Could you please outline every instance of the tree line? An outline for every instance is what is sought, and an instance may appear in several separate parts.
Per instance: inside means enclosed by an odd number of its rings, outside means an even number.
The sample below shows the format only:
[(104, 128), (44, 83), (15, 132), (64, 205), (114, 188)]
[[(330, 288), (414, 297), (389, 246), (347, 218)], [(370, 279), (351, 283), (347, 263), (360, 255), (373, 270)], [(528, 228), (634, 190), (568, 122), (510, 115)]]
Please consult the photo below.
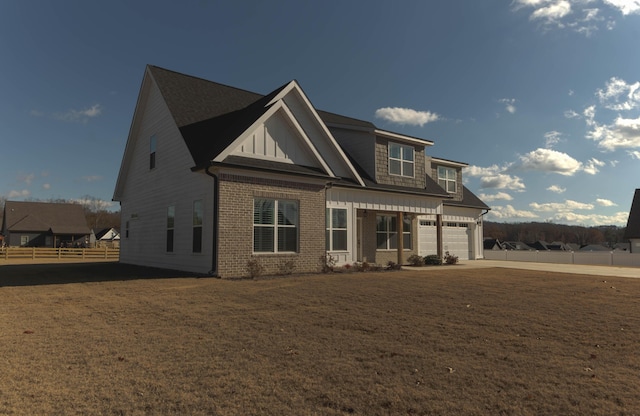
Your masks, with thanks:
[(484, 238), (490, 238), (497, 239), (501, 241), (517, 241), (527, 243), (538, 241), (572, 243), (582, 246), (593, 244), (604, 244), (612, 247), (617, 243), (625, 242), (623, 238), (625, 227), (609, 226), (594, 226), (590, 227), (573, 225), (558, 224), (549, 222), (507, 223), (487, 222), (484, 222)]

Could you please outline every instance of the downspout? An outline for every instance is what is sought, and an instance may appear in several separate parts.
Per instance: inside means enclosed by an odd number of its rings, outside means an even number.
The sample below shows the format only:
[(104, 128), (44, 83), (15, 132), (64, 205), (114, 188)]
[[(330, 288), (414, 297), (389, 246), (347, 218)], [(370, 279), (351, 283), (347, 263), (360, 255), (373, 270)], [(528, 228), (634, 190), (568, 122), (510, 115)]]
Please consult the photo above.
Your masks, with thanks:
[(217, 175), (209, 171), (209, 167), (207, 167), (204, 172), (209, 176), (213, 178), (213, 221), (212, 232), (213, 236), (212, 247), (212, 264), (211, 269), (209, 272), (209, 276), (218, 277), (218, 251), (219, 223), (219, 179)]

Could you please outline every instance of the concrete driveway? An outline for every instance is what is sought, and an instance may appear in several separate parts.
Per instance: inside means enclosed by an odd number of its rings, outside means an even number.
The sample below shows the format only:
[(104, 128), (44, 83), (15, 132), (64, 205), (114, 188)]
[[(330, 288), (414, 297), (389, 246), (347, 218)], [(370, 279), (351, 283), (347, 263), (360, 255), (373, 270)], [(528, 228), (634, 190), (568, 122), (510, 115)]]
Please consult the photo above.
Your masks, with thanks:
[(562, 264), (531, 262), (508, 261), (492, 260), (469, 260), (461, 262), (454, 267), (475, 268), (495, 268), (493, 267), (518, 269), (535, 270), (564, 273), (580, 274), (604, 276), (629, 277), (630, 278), (640, 278), (640, 268), (634, 267), (605, 266), (599, 265)]

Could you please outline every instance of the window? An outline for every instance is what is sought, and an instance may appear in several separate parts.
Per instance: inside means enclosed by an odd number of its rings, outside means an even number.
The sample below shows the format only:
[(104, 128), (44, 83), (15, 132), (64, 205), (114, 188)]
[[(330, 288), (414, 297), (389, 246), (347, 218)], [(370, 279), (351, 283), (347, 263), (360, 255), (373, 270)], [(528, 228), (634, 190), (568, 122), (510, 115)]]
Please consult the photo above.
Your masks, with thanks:
[(202, 234), (204, 209), (202, 200), (195, 200), (193, 204), (193, 223), (192, 246), (192, 253), (202, 253)]
[(20, 245), (23, 247), (29, 246), (28, 245), (30, 241), (30, 237), (26, 235), (22, 235), (20, 239)]
[[(398, 228), (397, 223), (397, 217), (394, 215), (377, 215), (377, 222), (376, 230), (377, 238), (377, 248), (380, 250), (397, 249), (397, 232)], [(408, 217), (403, 217), (403, 249), (412, 249), (411, 226), (411, 219)]]
[(149, 146), (149, 169), (154, 169), (156, 166), (156, 154), (157, 140), (155, 135), (154, 135), (150, 137)]
[(175, 206), (169, 206), (167, 210), (167, 223), (166, 228), (167, 226), (166, 239), (166, 252), (174, 252), (174, 235), (175, 213)]
[(456, 171), (454, 168), (438, 166), (437, 170), (438, 176), (438, 184), (449, 193), (456, 193)]
[(256, 198), (254, 201), (254, 252), (297, 252), (298, 248), (298, 201), (268, 199), (264, 198)]
[(347, 209), (330, 208), (326, 208), (326, 232), (325, 236), (326, 242), (326, 251), (347, 251)]
[(389, 143), (388, 152), (389, 150), (389, 170), (390, 174), (410, 177), (414, 177), (414, 148), (410, 146), (407, 146), (394, 143)]

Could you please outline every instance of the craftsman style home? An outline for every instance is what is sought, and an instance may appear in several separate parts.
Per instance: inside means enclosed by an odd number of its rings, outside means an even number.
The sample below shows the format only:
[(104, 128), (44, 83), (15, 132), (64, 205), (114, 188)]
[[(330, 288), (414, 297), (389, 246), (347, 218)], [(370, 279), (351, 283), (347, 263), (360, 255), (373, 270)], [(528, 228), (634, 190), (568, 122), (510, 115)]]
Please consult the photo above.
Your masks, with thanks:
[(384, 265), (391, 261), (402, 264), (411, 254), (443, 256), (446, 250), (462, 259), (483, 258), (482, 218), (489, 208), (462, 184), (462, 170), (467, 164), (429, 156), (430, 141), (376, 128), (372, 123), (316, 110), (297, 82), (292, 81), (265, 96), (152, 66), (145, 71), (113, 198), (122, 205), (121, 262), (233, 277), (246, 276), (249, 262), (260, 265), (268, 275), (285, 271), (316, 272), (322, 256), (331, 256), (338, 265), (364, 261)]
[(45, 247), (56, 248), (62, 246), (84, 245), (88, 240), (91, 231), (87, 225), (83, 207), (77, 204), (61, 203), (6, 201), (3, 214), (2, 229), (0, 230), (5, 237), (4, 244), (15, 247)]

